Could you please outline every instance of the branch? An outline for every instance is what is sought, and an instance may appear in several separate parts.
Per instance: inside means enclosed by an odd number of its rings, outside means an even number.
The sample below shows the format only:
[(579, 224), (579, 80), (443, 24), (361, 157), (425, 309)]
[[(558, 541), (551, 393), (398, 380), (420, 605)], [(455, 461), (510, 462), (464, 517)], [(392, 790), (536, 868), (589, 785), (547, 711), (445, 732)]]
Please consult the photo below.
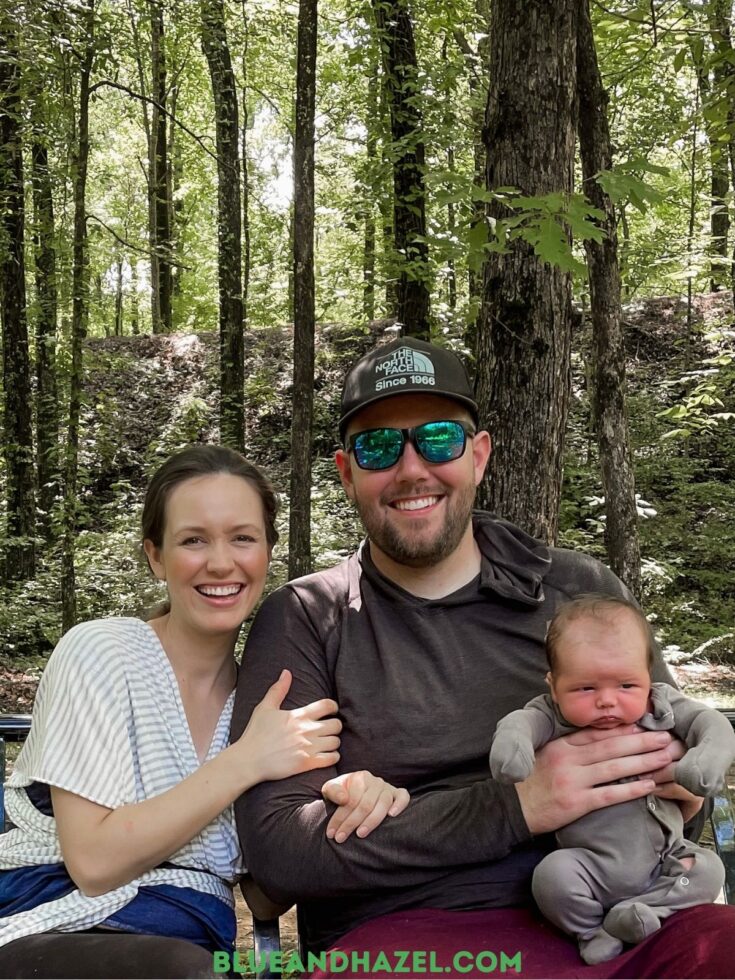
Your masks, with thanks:
[(222, 162), (223, 166), (227, 166), (225, 162), (220, 160), (217, 154), (206, 145), (202, 137), (198, 136), (163, 106), (154, 99), (136, 92), (126, 86), (108, 79), (103, 79), (90, 87), (90, 94), (99, 88), (108, 87), (121, 91), (138, 100), (153, 106), (163, 113), (192, 138), (204, 151), (208, 155), (218, 163)]
[[(91, 213), (87, 213), (84, 218), (94, 220), (113, 236), (119, 243), (132, 251), (142, 254), (149, 258), (151, 254), (151, 250), (135, 245), (124, 239), (119, 235), (108, 225), (98, 217)], [(175, 260), (167, 254), (166, 258), (169, 264), (176, 266), (187, 271), (191, 271), (191, 267)]]

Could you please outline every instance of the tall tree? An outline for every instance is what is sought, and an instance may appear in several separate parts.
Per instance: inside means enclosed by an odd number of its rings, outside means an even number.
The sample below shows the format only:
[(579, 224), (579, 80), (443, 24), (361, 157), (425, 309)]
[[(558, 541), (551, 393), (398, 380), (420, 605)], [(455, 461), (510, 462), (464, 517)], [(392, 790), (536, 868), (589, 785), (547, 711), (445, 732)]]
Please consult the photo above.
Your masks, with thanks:
[(170, 332), (172, 327), (172, 264), (171, 204), (170, 200), (171, 184), (168, 157), (167, 122), (167, 82), (163, 0), (149, 0), (151, 29), (152, 105), (150, 133), (149, 173), (153, 202), (153, 236), (152, 261), (155, 265), (155, 280), (157, 287), (153, 294), (153, 332)]
[[(562, 475), (562, 457), (569, 398), (572, 312), (570, 274), (542, 261), (525, 241), (514, 240), (505, 254), (492, 253), (486, 263), (478, 329), (476, 390), (481, 414), (488, 421), (495, 447), (480, 495), (487, 508), (513, 521), (535, 536), (553, 542), (557, 532)], [(491, 20), (491, 65), (485, 129), (487, 188), (516, 187), (527, 195), (573, 192), (577, 116), (576, 69), (577, 0), (527, 0), (521, 5), (512, 0), (493, 0)], [(505, 217), (501, 206), (490, 205), (490, 217)]]
[(379, 121), (378, 112), (378, 74), (373, 71), (369, 75), (367, 96), (366, 141), (365, 177), (361, 188), (364, 229), (363, 246), (363, 316), (366, 322), (372, 321), (375, 316), (376, 226), (373, 192), (373, 183), (378, 155), (377, 148), (378, 135), (377, 126)]
[(315, 313), (314, 260), (314, 157), (318, 0), (300, 0), (298, 25), (294, 155), (294, 215), (293, 219), (294, 275), (294, 352), (293, 407), (291, 445), (290, 518), (289, 531), (289, 578), (295, 578), (311, 571), (311, 496)]
[(612, 151), (607, 115), (608, 96), (603, 86), (598, 64), (588, 0), (581, 0), (577, 44), (577, 84), (579, 99), (579, 135), (585, 195), (605, 215), (602, 225), (606, 234), (602, 241), (586, 240), (585, 247), (588, 265), (593, 338), (593, 417), (598, 445), (606, 514), (605, 539), (610, 566), (636, 595), (640, 595), (640, 550), (638, 537), (635, 487), (625, 395), (625, 349), (621, 310), (621, 285), (617, 251), (616, 215), (612, 201), (595, 177), (599, 172), (613, 168)]
[(0, 14), (0, 307), (3, 332), (4, 431), (3, 446), (6, 463), (7, 535), (5, 573), (7, 580), (24, 580), (33, 576), (35, 569), (35, 506), (30, 369), (26, 308), (24, 252), (24, 188), (18, 36), (13, 16), (6, 6)]
[(247, 13), (246, 0), (242, 0), (243, 38), (242, 63), (242, 123), (241, 127), (242, 151), (242, 212), (243, 278), (242, 282), (243, 304), (243, 323), (247, 327), (251, 258), (250, 194), (250, 184), (248, 150), (248, 130), (250, 123), (248, 104), (248, 56), (249, 26)]
[(83, 346), (86, 335), (89, 297), (86, 210), (86, 198), (89, 149), (89, 112), (90, 82), (94, 58), (95, 32), (95, 0), (86, 0), (79, 12), (79, 35), (82, 45), (78, 92), (77, 143), (73, 159), (74, 213), (72, 287), (71, 365), (69, 381), (69, 408), (64, 479), (64, 518), (61, 579), (62, 627), (64, 632), (76, 623), (75, 565), (75, 546), (77, 530), (77, 497), (80, 417), (83, 376)]
[(46, 537), (50, 534), (51, 526), (50, 518), (59, 483), (59, 417), (56, 372), (56, 339), (58, 298), (56, 267), (55, 225), (52, 188), (48, 157), (48, 137), (45, 124), (46, 108), (42, 101), (41, 91), (34, 92), (31, 114), (32, 118), (32, 138), (31, 157), (34, 215), (34, 242), (36, 301), (36, 429), (39, 523)]
[(719, 260), (719, 264), (712, 263), (711, 289), (730, 278), (735, 285), (735, 264), (729, 277), (724, 274), (728, 256), (728, 239), (730, 223), (728, 204), (728, 194), (731, 184), (735, 190), (735, 52), (732, 45), (731, 29), (732, 3), (727, 0), (709, 0), (705, 7), (714, 54), (711, 84), (707, 66), (703, 64), (696, 45), (692, 44), (692, 52), (702, 86), (702, 100), (704, 104), (704, 119), (710, 147), (711, 187), (711, 253)]
[[(712, 43), (714, 48), (713, 89), (705, 119), (709, 118), (711, 132), (710, 145), (716, 136), (714, 132), (717, 128), (716, 119), (726, 138), (715, 146), (712, 173), (712, 219), (713, 245), (721, 244), (729, 229), (728, 213), (724, 203), (721, 156), (726, 146), (729, 163), (729, 186), (735, 191), (735, 50), (732, 43), (732, 3), (728, 0), (708, 0), (705, 6)], [(731, 269), (731, 283), (733, 287), (733, 300), (735, 304), (735, 252), (733, 252), (733, 263)]]
[(399, 274), (396, 315), (406, 334), (425, 339), (430, 337), (429, 312), (430, 304), (428, 254), (426, 235), (425, 153), (418, 67), (412, 23), (407, 0), (372, 0), (383, 61), (383, 79), (390, 112), (392, 143), (390, 152), (393, 169), (394, 197), (394, 244), (399, 257)]
[(244, 447), (244, 356), (242, 266), (242, 223), (238, 109), (236, 83), (228, 44), (223, 0), (201, 0), (201, 26), (202, 46), (209, 67), (215, 108), (216, 141), (218, 162), (218, 261), (219, 283), (220, 381), (220, 422), (221, 440), (225, 444), (241, 451)]
[[(490, 19), (490, 0), (474, 0), (477, 29), (477, 42), (475, 50), (470, 44), (465, 33), (456, 25), (454, 29), (455, 39), (464, 55), (467, 68), (471, 110), (473, 158), (473, 185), (479, 188), (483, 187), (485, 179), (486, 156), (483, 131), (489, 72), (489, 55), (490, 39), (486, 29)], [(472, 310), (479, 310), (482, 291), (482, 274), (478, 275), (471, 264), (468, 269), (468, 291)], [(477, 312), (468, 324), (465, 336), (465, 344), (471, 351), (476, 352), (477, 340)], [(471, 229), (485, 221), (484, 207), (479, 199), (471, 202)]]

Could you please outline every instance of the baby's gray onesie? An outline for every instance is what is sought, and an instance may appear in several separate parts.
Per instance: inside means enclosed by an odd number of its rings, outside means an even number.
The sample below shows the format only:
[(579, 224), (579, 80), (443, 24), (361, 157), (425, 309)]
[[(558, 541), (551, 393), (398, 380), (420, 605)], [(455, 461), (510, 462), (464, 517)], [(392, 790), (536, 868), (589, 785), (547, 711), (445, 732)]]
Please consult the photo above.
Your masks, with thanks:
[[(557, 926), (578, 938), (582, 957), (590, 964), (607, 960), (622, 951), (623, 942), (636, 943), (660, 927), (661, 921), (676, 910), (716, 900), (724, 881), (724, 868), (716, 854), (684, 839), (681, 810), (676, 802), (651, 795), (593, 811), (556, 832), (560, 850), (551, 853), (536, 867), (533, 880), (533, 894), (543, 914)], [(685, 696), (667, 684), (653, 683), (651, 695), (653, 709), (636, 723), (647, 730), (667, 730), (687, 744), (688, 752), (675, 766), (675, 781), (701, 797), (714, 794), (735, 756), (735, 736), (728, 720), (718, 712)], [(538, 696), (504, 718), (497, 728), (489, 755), (493, 777), (505, 783), (522, 781), (530, 775), (535, 759), (535, 750), (552, 740), (578, 730), (567, 723), (549, 695)], [(696, 859), (689, 871), (680, 861), (687, 856)]]

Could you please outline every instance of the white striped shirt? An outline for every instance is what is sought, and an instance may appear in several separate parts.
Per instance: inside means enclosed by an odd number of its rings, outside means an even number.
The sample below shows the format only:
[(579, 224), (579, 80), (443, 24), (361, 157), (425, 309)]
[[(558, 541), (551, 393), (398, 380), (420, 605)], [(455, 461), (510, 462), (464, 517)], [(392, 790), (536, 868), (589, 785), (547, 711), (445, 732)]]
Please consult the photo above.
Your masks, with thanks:
[[(51, 655), (38, 688), (30, 733), (6, 788), (6, 811), (15, 828), (0, 837), (0, 870), (63, 862), (55, 819), (40, 812), (30, 801), (24, 788), (37, 781), (62, 788), (110, 809), (140, 802), (165, 792), (193, 773), (200, 765), (187, 721), (174, 671), (152, 627), (139, 619), (117, 618), (81, 623), (66, 634)], [(157, 868), (110, 892), (90, 898), (76, 889), (68, 895), (0, 920), (0, 946), (20, 937), (50, 931), (78, 931), (96, 926), (134, 899), (140, 886), (166, 884), (192, 888), (216, 896), (233, 906), (231, 885), (244, 870), (231, 806), (168, 859), (180, 868)], [(213, 758), (227, 746), (234, 696), (232, 692), (224, 707), (204, 761)]]

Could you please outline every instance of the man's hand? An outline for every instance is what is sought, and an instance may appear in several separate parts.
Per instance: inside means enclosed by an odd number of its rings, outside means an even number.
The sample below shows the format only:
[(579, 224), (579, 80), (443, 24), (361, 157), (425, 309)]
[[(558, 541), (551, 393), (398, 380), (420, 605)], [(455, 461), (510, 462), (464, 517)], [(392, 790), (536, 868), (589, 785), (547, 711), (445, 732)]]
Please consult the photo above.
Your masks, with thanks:
[[(589, 812), (614, 804), (638, 798), (657, 791), (657, 784), (652, 774), (659, 776), (664, 784), (671, 779), (669, 765), (681, 756), (680, 744), (666, 732), (641, 732), (633, 725), (610, 732), (587, 729), (552, 741), (537, 752), (534, 770), (529, 778), (516, 786), (523, 814), (530, 832), (534, 835), (553, 831), (570, 823)], [(622, 783), (615, 782), (630, 776), (646, 777)]]

